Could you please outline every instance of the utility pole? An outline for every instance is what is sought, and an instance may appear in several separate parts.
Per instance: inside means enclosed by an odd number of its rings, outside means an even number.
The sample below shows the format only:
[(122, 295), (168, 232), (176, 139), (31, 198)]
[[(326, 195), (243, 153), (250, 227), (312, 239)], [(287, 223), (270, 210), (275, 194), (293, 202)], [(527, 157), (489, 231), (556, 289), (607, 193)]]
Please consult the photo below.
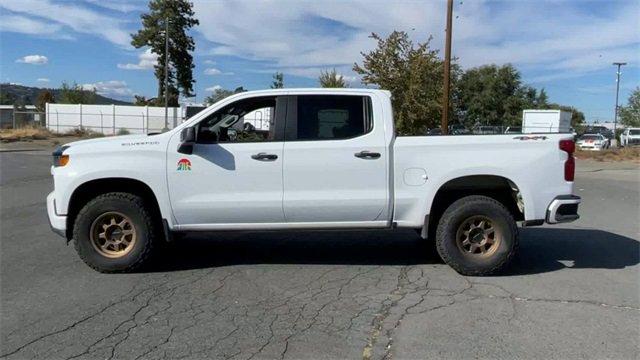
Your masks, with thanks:
[(453, 0), (448, 0), (447, 3), (446, 37), (445, 49), (444, 72), (444, 82), (443, 101), (442, 120), (441, 127), (442, 133), (446, 135), (448, 132), (448, 122), (450, 94), (450, 79), (451, 57), (452, 26)]
[(619, 96), (620, 79), (621, 71), (621, 66), (623, 66), (627, 64), (626, 62), (614, 62), (613, 65), (617, 66), (616, 92), (615, 108), (614, 115), (614, 127), (613, 132), (615, 145), (617, 148), (618, 144), (616, 134), (617, 123), (619, 104), (618, 106)]
[(169, 57), (169, 37), (168, 33), (169, 27), (169, 19), (167, 16), (165, 19), (165, 71), (164, 85), (165, 119), (165, 123), (163, 131), (168, 131), (168, 99), (169, 95), (168, 84), (168, 79)]

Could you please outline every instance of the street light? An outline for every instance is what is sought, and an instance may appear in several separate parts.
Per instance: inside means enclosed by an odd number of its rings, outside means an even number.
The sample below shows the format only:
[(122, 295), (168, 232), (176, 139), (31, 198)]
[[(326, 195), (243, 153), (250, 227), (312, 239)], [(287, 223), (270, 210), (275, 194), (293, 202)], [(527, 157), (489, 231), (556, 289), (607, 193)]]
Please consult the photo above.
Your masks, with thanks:
[(627, 63), (625, 62), (614, 62), (613, 65), (618, 67), (617, 68), (616, 91), (616, 96), (614, 114), (614, 130), (613, 128), (614, 141), (616, 148), (618, 144), (616, 136), (617, 122), (618, 113), (619, 107), (618, 103), (619, 95), (620, 80), (621, 70), (621, 66), (627, 65)]

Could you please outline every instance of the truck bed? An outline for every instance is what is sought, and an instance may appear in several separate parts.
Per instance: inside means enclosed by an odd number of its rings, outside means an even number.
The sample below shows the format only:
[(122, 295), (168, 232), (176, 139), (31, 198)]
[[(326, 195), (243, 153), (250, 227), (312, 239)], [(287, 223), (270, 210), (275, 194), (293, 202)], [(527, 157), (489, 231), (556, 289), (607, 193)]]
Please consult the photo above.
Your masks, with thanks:
[(572, 134), (555, 133), (534, 135), (503, 135), (417, 136), (397, 137), (393, 146), (393, 181), (395, 210), (393, 217), (398, 226), (409, 227), (420, 227), (424, 222), (423, 216), (425, 209), (430, 209), (435, 195), (442, 186), (455, 179), (486, 174), (503, 177), (515, 185), (520, 192), (524, 205), (524, 220), (535, 220), (544, 219), (547, 208), (557, 194), (572, 194), (573, 183), (564, 180), (564, 164), (568, 156), (565, 152), (559, 149), (559, 140), (572, 139)]

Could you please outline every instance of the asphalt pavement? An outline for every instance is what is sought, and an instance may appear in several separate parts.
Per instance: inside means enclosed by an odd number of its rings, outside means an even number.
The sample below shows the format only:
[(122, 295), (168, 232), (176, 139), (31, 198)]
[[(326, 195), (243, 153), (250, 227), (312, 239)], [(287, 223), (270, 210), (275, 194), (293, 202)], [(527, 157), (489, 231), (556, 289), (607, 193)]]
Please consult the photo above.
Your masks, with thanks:
[(52, 188), (50, 151), (0, 152), (0, 359), (158, 359), (162, 358), (221, 359), (370, 359), (477, 358), (636, 359), (640, 357), (640, 249), (639, 206), (640, 172), (637, 164), (577, 162), (576, 193), (583, 197), (579, 221), (566, 225), (522, 229), (520, 253), (509, 272), (495, 277), (462, 277), (440, 261), (431, 243), (419, 239), (413, 231), (245, 233), (190, 236), (170, 247), (157, 265), (145, 273), (108, 275), (95, 272), (82, 263), (71, 246), (50, 231), (45, 211), (45, 196)]

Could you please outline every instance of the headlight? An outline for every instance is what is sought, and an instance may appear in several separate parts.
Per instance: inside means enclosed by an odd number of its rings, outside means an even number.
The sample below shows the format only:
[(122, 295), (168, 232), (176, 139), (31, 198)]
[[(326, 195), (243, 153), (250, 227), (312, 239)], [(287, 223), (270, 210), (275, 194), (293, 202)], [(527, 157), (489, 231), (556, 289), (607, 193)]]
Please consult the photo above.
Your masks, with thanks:
[(69, 155), (63, 154), (63, 152), (70, 146), (58, 146), (53, 152), (52, 154), (53, 158), (53, 166), (56, 167), (61, 167), (67, 165), (70, 159), (69, 160)]

